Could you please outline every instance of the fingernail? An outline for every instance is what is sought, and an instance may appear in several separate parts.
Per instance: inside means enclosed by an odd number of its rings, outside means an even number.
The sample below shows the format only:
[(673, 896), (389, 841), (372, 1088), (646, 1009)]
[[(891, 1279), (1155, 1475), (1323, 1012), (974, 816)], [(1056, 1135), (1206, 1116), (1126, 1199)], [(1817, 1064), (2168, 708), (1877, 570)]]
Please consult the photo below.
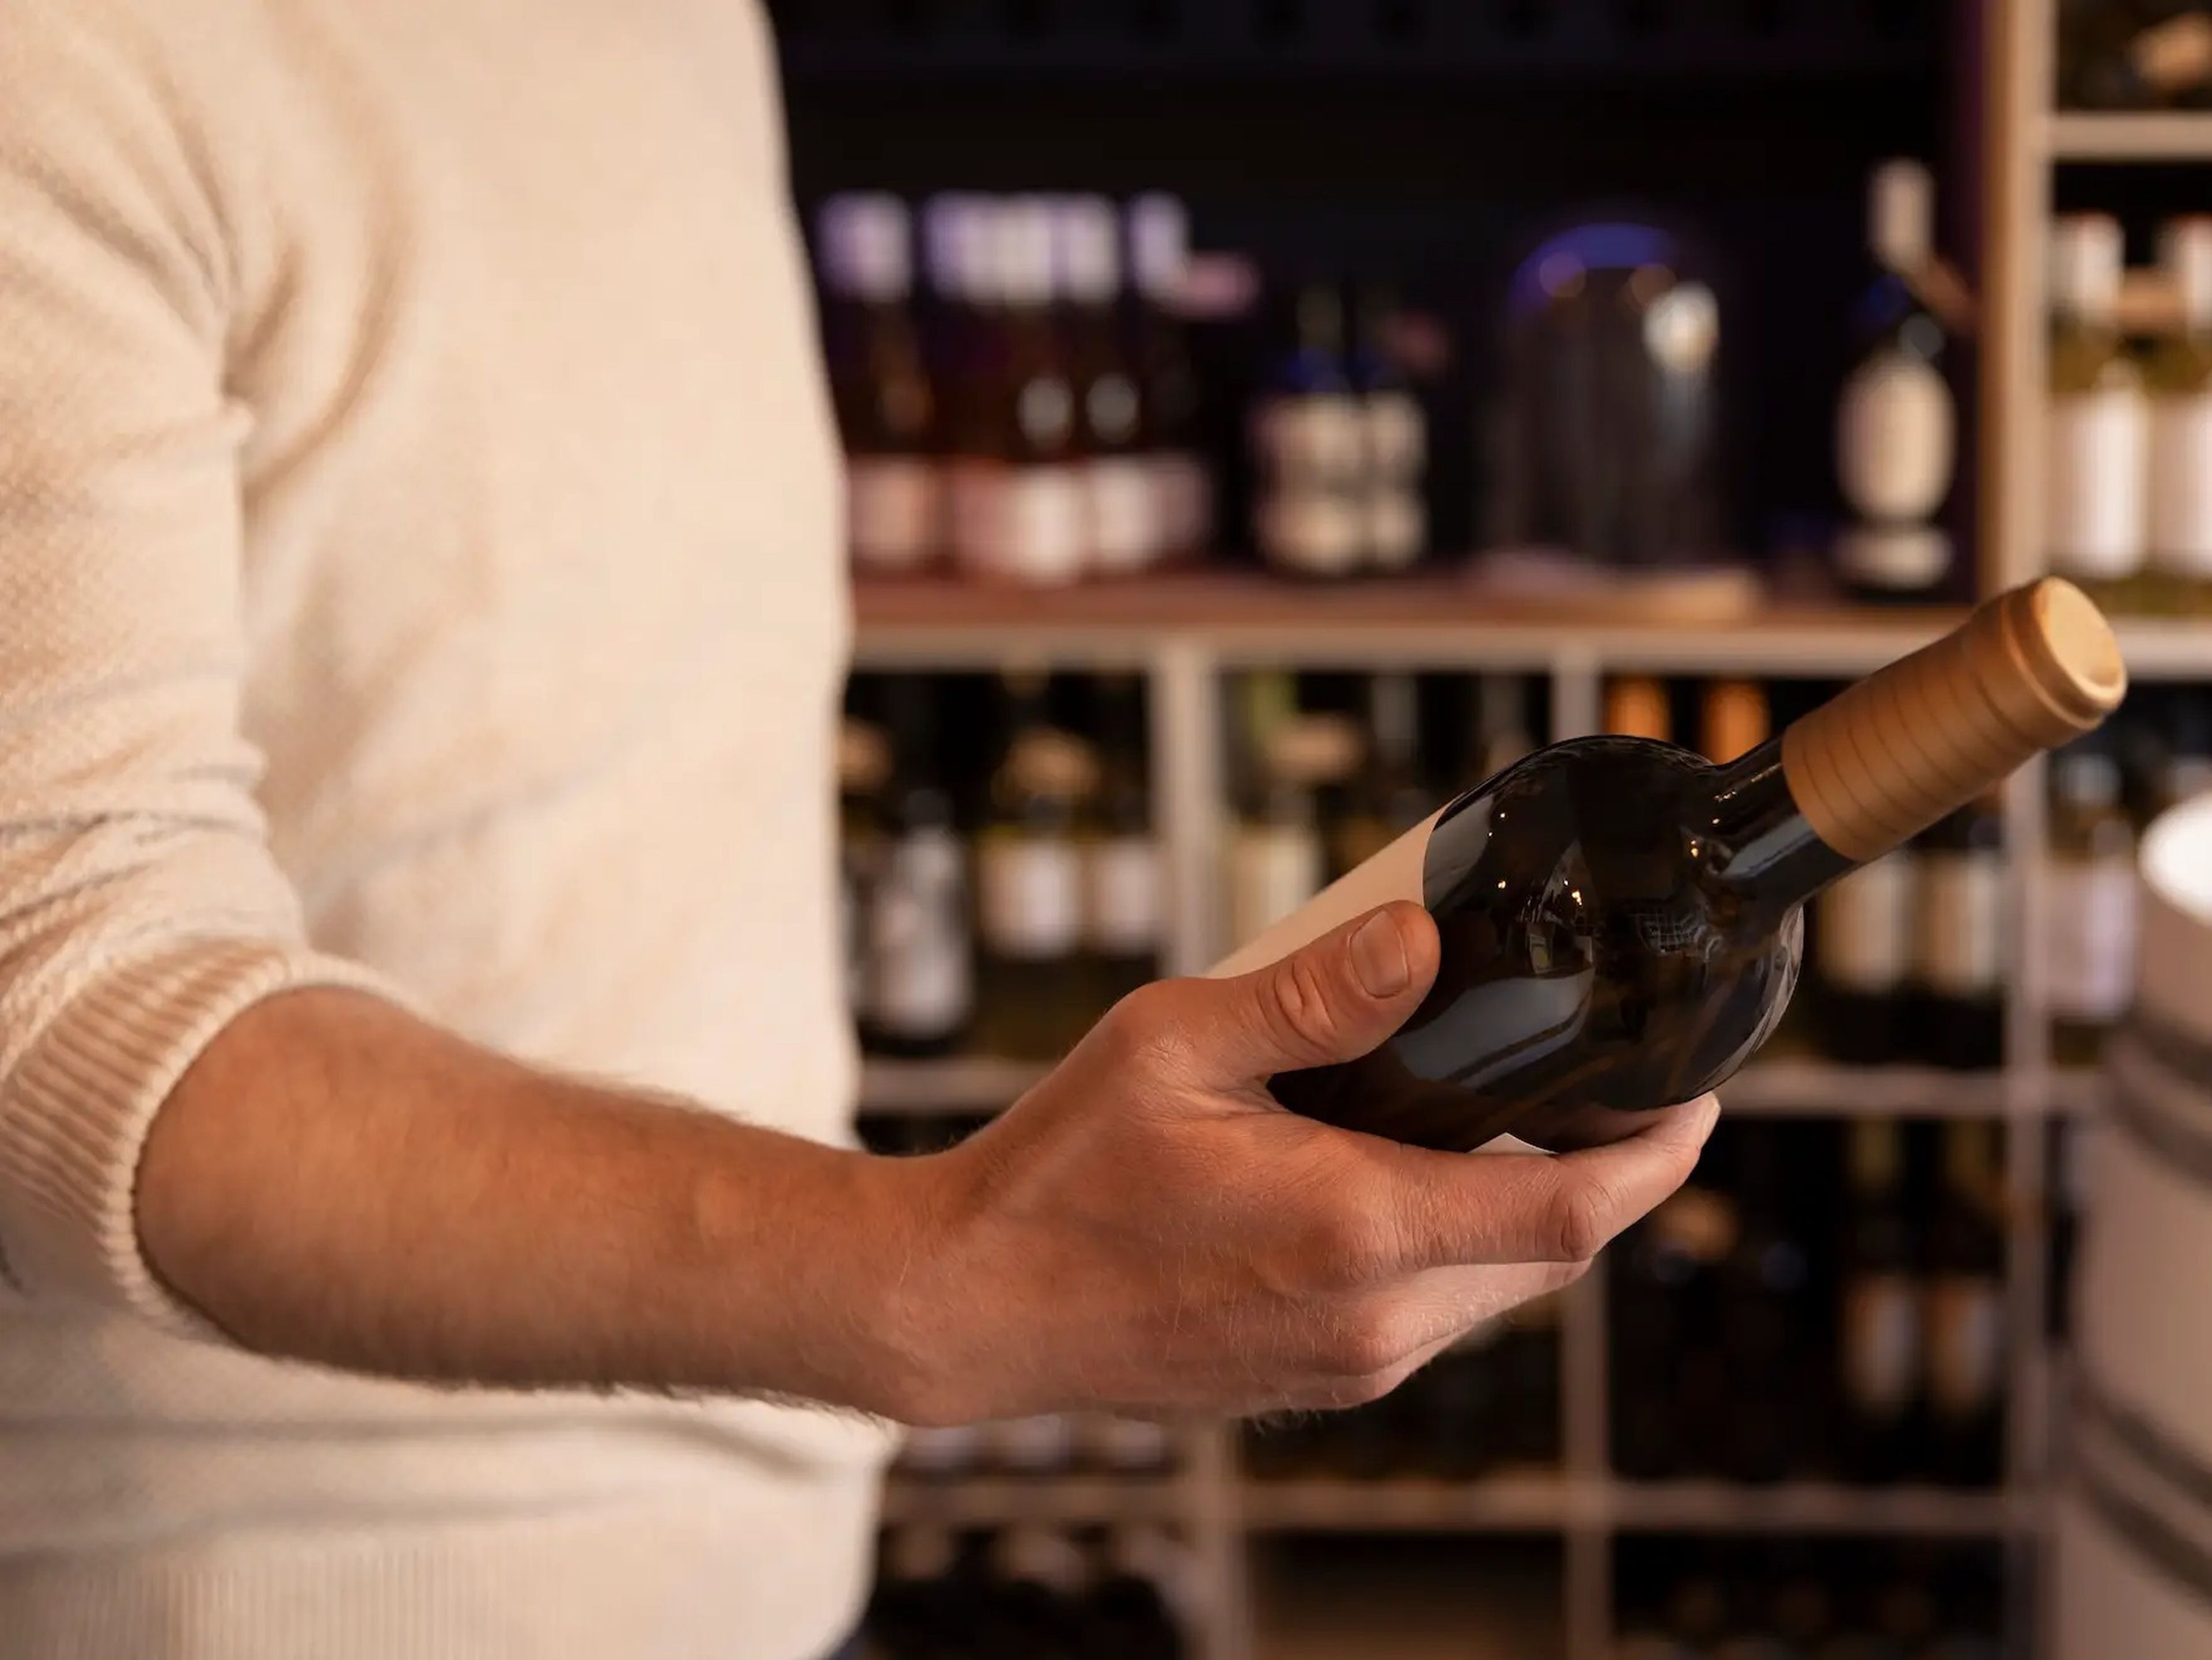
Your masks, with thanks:
[(1351, 953), (1358, 978), (1369, 995), (1380, 999), (1393, 997), (1403, 991), (1410, 981), (1410, 968), (1401, 936), (1391, 917), (1380, 911), (1368, 919), (1355, 933), (1351, 940)]

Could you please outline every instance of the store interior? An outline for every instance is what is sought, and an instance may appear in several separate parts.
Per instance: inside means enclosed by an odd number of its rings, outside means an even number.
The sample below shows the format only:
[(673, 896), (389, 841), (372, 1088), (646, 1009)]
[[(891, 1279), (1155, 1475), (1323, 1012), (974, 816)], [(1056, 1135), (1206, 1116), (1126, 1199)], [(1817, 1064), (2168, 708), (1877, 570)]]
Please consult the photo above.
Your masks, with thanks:
[(1119, 995), (1157, 975), (1199, 972), (1461, 791), (1547, 742), (1626, 732), (1731, 761), (1850, 681), (1954, 627), (1973, 601), (2048, 573), (2076, 581), (2116, 622), (2133, 688), (2110, 722), (1819, 897), (1789, 1018), (1736, 1079), (1698, 1175), (1570, 1289), (1480, 1329), (1385, 1401), (1347, 1412), (1235, 1424), (1060, 1416), (916, 1434), (889, 1476), (872, 1639), (884, 1655), (1302, 1660), (1316, 1656), (1954, 1660), (2053, 1653), (2050, 1548), (2075, 1378), (2074, 1268), (2106, 1103), (2106, 1049), (2130, 1013), (2138, 838), (2212, 780), (2212, 9), (2166, 0), (779, 0), (792, 162), (848, 460), (856, 631), (840, 751), (847, 946), (864, 1061), (861, 1134), (887, 1152), (941, 1147), (1012, 1104)]

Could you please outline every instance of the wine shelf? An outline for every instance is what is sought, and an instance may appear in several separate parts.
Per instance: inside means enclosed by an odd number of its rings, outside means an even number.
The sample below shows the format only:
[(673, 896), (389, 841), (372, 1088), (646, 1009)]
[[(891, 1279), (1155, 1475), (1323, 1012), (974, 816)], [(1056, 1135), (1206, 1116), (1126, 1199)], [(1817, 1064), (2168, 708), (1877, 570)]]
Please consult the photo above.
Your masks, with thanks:
[(1101, 1476), (1042, 1478), (933, 1479), (895, 1477), (885, 1485), (884, 1517), (888, 1523), (923, 1523), (953, 1528), (985, 1528), (1029, 1521), (1076, 1527), (1143, 1522), (1174, 1523), (1187, 1514), (1188, 1496), (1176, 1477)]
[(2164, 161), (2212, 161), (2212, 114), (2192, 112), (2062, 112), (2051, 115), (2045, 125), (2045, 149), (2051, 160), (2060, 162), (2135, 163)]

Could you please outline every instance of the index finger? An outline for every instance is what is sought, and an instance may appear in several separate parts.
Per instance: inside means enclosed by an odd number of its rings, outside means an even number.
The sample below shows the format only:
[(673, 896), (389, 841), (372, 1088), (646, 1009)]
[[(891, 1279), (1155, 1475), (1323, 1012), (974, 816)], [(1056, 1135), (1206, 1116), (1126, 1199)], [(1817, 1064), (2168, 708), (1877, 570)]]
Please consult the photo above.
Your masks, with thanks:
[(1710, 1094), (1666, 1110), (1634, 1134), (1613, 1144), (1566, 1153), (1508, 1152), (1483, 1156), (1440, 1152), (1391, 1144), (1383, 1186), (1396, 1192), (1389, 1233), (1401, 1272), (1464, 1265), (1588, 1261), (1620, 1233), (1679, 1189), (1692, 1171), (1718, 1116), (1718, 1099)]

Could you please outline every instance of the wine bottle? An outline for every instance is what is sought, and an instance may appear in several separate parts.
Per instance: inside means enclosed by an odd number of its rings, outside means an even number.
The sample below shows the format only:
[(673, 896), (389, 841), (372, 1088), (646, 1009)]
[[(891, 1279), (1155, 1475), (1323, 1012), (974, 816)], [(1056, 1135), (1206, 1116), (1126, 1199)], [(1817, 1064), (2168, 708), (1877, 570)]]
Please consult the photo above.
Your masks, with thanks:
[(1876, 273), (1852, 319), (1861, 343), (1839, 401), (1836, 440), (1838, 482), (1859, 520), (1837, 538), (1836, 561), (1845, 586), (1856, 597), (1874, 601), (1925, 601), (1940, 596), (1949, 584), (1954, 562), (1951, 537), (1935, 520), (1949, 492), (1955, 465), (1955, 410), (1942, 363), (1948, 340), (1942, 322), (1917, 295), (1911, 281), (1933, 258), (1933, 181), (1918, 162), (1896, 160), (1878, 168), (1870, 185), (1868, 231)]
[(2150, 811), (2154, 815), (2196, 798), (2212, 787), (2212, 696), (2201, 686), (2176, 686), (2169, 695), (2166, 753), (2152, 786)]
[(1879, 1065), (1901, 1059), (1910, 1043), (1909, 1015), (1919, 873), (1916, 846), (1911, 842), (1848, 873), (1818, 896), (1814, 915), (1814, 1005), (1825, 1051), (1833, 1058), (1856, 1065)]
[(2148, 499), (2148, 560), (2143, 591), (2146, 609), (2176, 613), (2200, 613), (2212, 607), (2212, 216), (2192, 216), (2170, 221), (2160, 228), (2160, 265), (2181, 301), (2180, 327), (2157, 344), (2145, 366), (2150, 396)]
[(2002, 821), (1998, 800), (1991, 794), (1957, 809), (1917, 840), (1912, 854), (1918, 873), (1913, 953), (1915, 988), (1911, 1018), (1917, 1048), (1927, 1061), (1955, 1070), (1986, 1070), (2002, 1065), (2004, 1051), (2004, 964), (2007, 959)]
[(1056, 285), (1063, 303), (1066, 355), (1079, 426), (1081, 458), (1077, 463), (1085, 511), (1085, 574), (1110, 576), (1139, 574), (1156, 562), (1162, 547), (1152, 472), (1144, 452), (1141, 401), (1138, 378), (1127, 357), (1118, 309), (1121, 287), (1120, 223), (1114, 204), (1101, 196), (1074, 196), (1053, 203)]
[(2136, 891), (2135, 830), (2122, 806), (2119, 763), (2109, 754), (2075, 746), (2054, 756), (2050, 769), (2051, 806), (2046, 888), (2049, 897), (2046, 970), (2053, 1059), (2062, 1065), (2090, 1066), (2099, 1058), (2106, 1035), (2127, 1011), (2135, 978)]
[(1051, 207), (1044, 198), (1020, 197), (977, 207), (965, 296), (982, 319), (973, 375), (949, 410), (947, 482), (950, 536), (954, 559), (964, 573), (985, 581), (1033, 587), (1063, 586), (1084, 575), (1086, 548), (1079, 423), (1070, 370), (1053, 307), (1056, 290)]
[(1103, 1558), (1085, 1608), (1086, 1653), (1099, 1660), (1180, 1660), (1188, 1651), (1182, 1623), (1194, 1609), (1196, 1572), (1187, 1550), (1159, 1528), (1124, 1527), (1115, 1529), (1107, 1538)]
[(1669, 697), (1664, 684), (1650, 677), (1632, 676), (1618, 678), (1608, 684), (1605, 696), (1603, 722), (1606, 733), (1618, 736), (1640, 739), (1663, 745), (1670, 741), (1672, 720)]
[(1806, 1334), (1809, 1254), (1792, 1206), (1779, 1125), (1753, 1121), (1735, 1126), (1734, 1183), (1741, 1221), (1734, 1248), (1722, 1266), (1719, 1280), (1719, 1347), (1738, 1397), (1727, 1420), (1723, 1470), (1732, 1480), (1770, 1483), (1793, 1473), (1808, 1453), (1802, 1335)]
[(2051, 399), (2046, 428), (2045, 518), (2051, 568), (2104, 600), (2131, 604), (2146, 554), (2145, 488), (2148, 463), (2148, 415), (2141, 375), (2118, 328), (2116, 312), (2122, 272), (2123, 241), (2119, 224), (2107, 215), (2075, 215), (2057, 220), (2051, 229), (2050, 283), (2052, 327), (2050, 348)]
[[(1630, 1231), (1614, 1254), (1618, 1291), (1611, 1299), (1613, 1385), (1611, 1459), (1615, 1470), (1632, 1480), (1654, 1481), (1680, 1478), (1717, 1464), (1734, 1389), (1715, 1345), (1716, 1307), (1723, 1268), (1735, 1252), (1741, 1225), (1736, 1201), (1702, 1172)], [(1668, 1377), (1669, 1389), (1652, 1389), (1639, 1380)]]
[(1083, 870), (1078, 830), (1096, 767), (1081, 740), (1048, 722), (1044, 705), (1048, 684), (1042, 674), (1016, 670), (1004, 678), (1009, 737), (990, 784), (990, 817), (977, 845), (979, 972), (978, 1037), (990, 1053), (1021, 1059), (1056, 1060), (1081, 1036), (1096, 1015), (1082, 951)]
[(1981, 1487), (1996, 1485), (2002, 1473), (2004, 1329), (2002, 1277), (2004, 1240), (1994, 1126), (1985, 1122), (1959, 1121), (1942, 1126), (1942, 1188), (1930, 1233), (1930, 1270), (1924, 1305), (1931, 1472), (1951, 1485)]
[(1387, 336), (1395, 307), (1390, 293), (1380, 285), (1365, 284), (1358, 290), (1348, 378), (1358, 402), (1361, 436), (1361, 512), (1364, 563), (1377, 572), (1401, 572), (1419, 562), (1428, 543), (1426, 417), (1397, 362)]
[(1334, 289), (1316, 284), (1302, 290), (1296, 301), (1294, 347), (1280, 362), (1255, 411), (1252, 435), (1255, 480), (1254, 532), (1258, 550), (1272, 569), (1303, 578), (1339, 578), (1357, 574), (1362, 565), (1365, 539), (1361, 490), (1364, 451), (1363, 415), (1345, 366), (1343, 307)]
[(1919, 1286), (1911, 1213), (1904, 1201), (1904, 1140), (1899, 1124), (1887, 1118), (1863, 1118), (1849, 1125), (1844, 1240), (1842, 1252), (1840, 1326), (1838, 1340), (1845, 1470), (1853, 1481), (1878, 1483), (1897, 1480), (1911, 1462), (1914, 1413), (1923, 1375)]
[(1218, 966), (1219, 974), (1256, 970), (1375, 905), (1398, 897), (1425, 903), (1441, 933), (1442, 964), (1431, 992), (1398, 1032), (1360, 1061), (1277, 1075), (1272, 1087), (1282, 1104), (1324, 1120), (1427, 1146), (1470, 1148), (1505, 1132), (1554, 1149), (1613, 1140), (1731, 1075), (1771, 1031), (1795, 986), (1805, 899), (1992, 785), (2033, 754), (2096, 725), (2123, 696), (2126, 677), (2111, 628), (2076, 588), (2049, 578), (1985, 604), (1958, 631), (1859, 684), (1726, 769), (1653, 740), (1588, 737), (1551, 746), (1465, 794)]
[(2140, 0), (2065, 0), (2059, 18), (2059, 84), (2062, 99), (2069, 106), (2108, 109), (2139, 109), (2200, 104), (2212, 93), (2212, 17), (2194, 4), (2175, 5), (2169, 0), (2146, 5)]
[(1337, 818), (1329, 829), (1331, 875), (1338, 877), (1364, 862), (1427, 816), (1435, 805), (1431, 794), (1422, 785), (1419, 775), (1419, 684), (1411, 674), (1380, 674), (1370, 680), (1366, 764), (1356, 782), (1350, 810)]
[(1098, 982), (1091, 1001), (1101, 1010), (1158, 975), (1164, 920), (1161, 857), (1152, 820), (1141, 691), (1135, 676), (1108, 676), (1095, 683), (1097, 714), (1093, 726), (1100, 752), (1099, 779), (1084, 851), (1084, 936)]
[(1313, 899), (1326, 880), (1326, 853), (1316, 799), (1316, 788), (1346, 775), (1358, 759), (1358, 732), (1340, 716), (1297, 714), (1288, 708), (1288, 678), (1256, 676), (1248, 684), (1255, 733), (1254, 777), (1248, 809), (1237, 828), (1232, 849), (1230, 900), (1232, 937), (1245, 940), (1260, 935)]
[(866, 928), (867, 982), (863, 1004), (869, 1021), (863, 1033), (872, 1049), (911, 1057), (944, 1054), (959, 1043), (973, 1012), (974, 987), (964, 853), (955, 828), (951, 799), (936, 777), (932, 690), (921, 677), (903, 677), (886, 689), (893, 738), (893, 769), (880, 811), (887, 843), (868, 906)]
[(898, 198), (874, 192), (834, 196), (823, 205), (817, 226), (820, 262), (827, 297), (823, 321), (826, 365), (846, 458), (848, 544), (855, 567), (870, 573), (905, 574), (923, 569), (941, 553), (940, 476), (935, 457), (938, 408), (908, 307), (913, 284), (908, 212)]
[(1199, 446), (1200, 389), (1179, 315), (1190, 257), (1188, 216), (1180, 199), (1153, 192), (1133, 200), (1127, 214), (1130, 264), (1137, 299), (1133, 354), (1137, 366), (1145, 449), (1152, 479), (1154, 518), (1161, 560), (1188, 560), (1205, 554), (1214, 538), (1212, 477)]
[(891, 771), (889, 743), (880, 727), (848, 716), (841, 723), (836, 757), (840, 813), (839, 915), (848, 1006), (859, 1028), (867, 1025), (868, 969), (867, 914), (872, 896), (883, 870), (886, 843), (879, 808), (882, 792)]
[(1477, 719), (1469, 727), (1469, 754), (1476, 763), (1468, 776), (1479, 779), (1493, 776), (1530, 753), (1535, 746), (1530, 736), (1527, 689), (1521, 678), (1503, 673), (1482, 675), (1475, 686)]

